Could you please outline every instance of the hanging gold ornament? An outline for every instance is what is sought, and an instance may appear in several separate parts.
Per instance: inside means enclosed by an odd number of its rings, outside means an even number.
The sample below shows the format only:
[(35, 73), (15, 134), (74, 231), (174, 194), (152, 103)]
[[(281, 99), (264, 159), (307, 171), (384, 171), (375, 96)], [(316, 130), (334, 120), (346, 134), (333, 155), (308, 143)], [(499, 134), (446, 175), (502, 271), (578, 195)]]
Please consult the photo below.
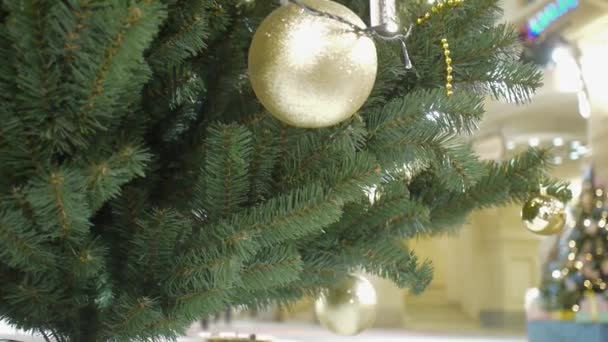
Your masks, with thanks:
[(375, 321), (376, 313), (376, 305), (377, 301), (376, 292), (372, 284), (364, 277), (357, 275), (349, 275), (347, 278), (335, 287), (329, 289), (319, 297), (315, 304), (315, 309), (317, 317), (323, 326), (332, 332), (339, 335), (349, 336), (356, 335), (371, 327)]
[(566, 215), (563, 203), (553, 196), (543, 194), (534, 197), (525, 203), (522, 209), (522, 219), (524, 222), (525, 226), (530, 232), (541, 235), (551, 235), (560, 233), (563, 229), (566, 221)]
[[(373, 39), (363, 34), (354, 32), (352, 27), (337, 20), (313, 14), (299, 6), (290, 3), (278, 8), (265, 19), (255, 33), (249, 52), (249, 76), (253, 89), (263, 106), (276, 118), (290, 125), (306, 128), (318, 128), (331, 126), (350, 118), (365, 102), (370, 94), (375, 82), (377, 70), (377, 55)], [(364, 29), (366, 25), (358, 16), (345, 6), (329, 0), (299, 0), (304, 4), (310, 7), (342, 18)]]

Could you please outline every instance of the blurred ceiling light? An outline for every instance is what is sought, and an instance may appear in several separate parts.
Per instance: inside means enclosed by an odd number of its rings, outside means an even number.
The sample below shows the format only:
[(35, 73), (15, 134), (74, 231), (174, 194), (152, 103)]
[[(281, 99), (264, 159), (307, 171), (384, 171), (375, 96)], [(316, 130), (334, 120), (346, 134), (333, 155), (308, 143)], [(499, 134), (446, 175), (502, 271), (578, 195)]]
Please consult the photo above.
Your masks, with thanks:
[(576, 149), (581, 146), (581, 145), (580, 141), (576, 140), (575, 140), (571, 142), (571, 147), (574, 149)]
[(552, 54), (551, 56), (553, 61), (557, 64), (571, 62), (569, 61), (574, 61), (574, 57), (573, 57), (571, 52), (570, 49), (563, 45), (559, 45), (553, 49)]
[(516, 146), (515, 142), (513, 141), (507, 141), (506, 146), (507, 150), (514, 150)]
[(573, 160), (578, 160), (580, 156), (579, 155), (577, 152), (571, 152), (570, 155), (570, 159)]
[(579, 155), (584, 155), (588, 153), (588, 148), (586, 146), (582, 145), (578, 147), (576, 151)]
[(563, 158), (560, 156), (555, 156), (554, 159), (554, 164), (559, 165), (563, 163)]
[(526, 309), (529, 309), (535, 302), (540, 296), (540, 290), (537, 288), (531, 288), (526, 291), (525, 296), (525, 300), (524, 305)]
[(559, 137), (557, 137), (553, 139), (553, 144), (555, 147), (559, 147), (564, 145), (564, 141), (563, 138)]
[(529, 139), (529, 145), (532, 147), (536, 147), (540, 145), (540, 139), (536, 137)]

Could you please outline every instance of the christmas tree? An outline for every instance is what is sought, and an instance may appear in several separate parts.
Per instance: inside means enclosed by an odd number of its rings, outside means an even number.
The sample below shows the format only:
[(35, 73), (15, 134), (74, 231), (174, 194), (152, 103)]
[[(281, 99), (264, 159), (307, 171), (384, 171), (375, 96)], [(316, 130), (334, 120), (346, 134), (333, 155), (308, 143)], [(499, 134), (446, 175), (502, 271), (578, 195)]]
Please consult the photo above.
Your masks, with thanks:
[(584, 179), (579, 200), (572, 209), (573, 222), (570, 229), (564, 233), (557, 245), (554, 258), (548, 262), (543, 277), (543, 282), (541, 289), (543, 296), (543, 303), (549, 310), (571, 310), (577, 312), (580, 308), (580, 304), (586, 293), (594, 293), (606, 295), (608, 276), (608, 232), (607, 228), (608, 210), (606, 203), (606, 194), (604, 188), (596, 182), (593, 170), (589, 169)]
[[(399, 13), (404, 26), (415, 23), (407, 45), (414, 68), (405, 69), (401, 45), (377, 39), (378, 75), (370, 98), (352, 118), (329, 128), (303, 129), (283, 124), (263, 110), (248, 81), (247, 54), (256, 27), (278, 5), (274, 1), (210, 0), (6, 0), (0, 10), (0, 194), (0, 317), (15, 325), (59, 341), (157, 340), (177, 336), (192, 321), (234, 307), (260, 307), (273, 303), (288, 304), (304, 296), (317, 294), (355, 269), (392, 279), (397, 285), (421, 292), (432, 278), (432, 266), (420, 260), (401, 242), (405, 239), (442, 233), (464, 222), (471, 210), (521, 201), (535, 194), (542, 183), (558, 196), (566, 197), (560, 183), (545, 177), (549, 153), (532, 149), (505, 162), (481, 161), (465, 138), (474, 132), (484, 112), (483, 103), (486, 96), (517, 103), (527, 102), (540, 83), (540, 73), (532, 66), (518, 63), (518, 33), (507, 25), (493, 25), (502, 16), (497, 0), (467, 0), (456, 6), (401, 0)], [(446, 52), (441, 47), (447, 37), (453, 62), (448, 68), (453, 96), (446, 94)], [(366, 0), (339, 1), (365, 18), (369, 16)]]

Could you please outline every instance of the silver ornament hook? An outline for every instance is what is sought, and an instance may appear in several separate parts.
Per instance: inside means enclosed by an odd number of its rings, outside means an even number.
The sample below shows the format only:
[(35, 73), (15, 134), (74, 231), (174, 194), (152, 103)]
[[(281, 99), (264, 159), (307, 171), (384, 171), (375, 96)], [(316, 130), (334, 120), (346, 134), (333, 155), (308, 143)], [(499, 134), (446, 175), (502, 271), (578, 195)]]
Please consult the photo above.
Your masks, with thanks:
[[(280, 0), (282, 4), (292, 3), (306, 11), (309, 14), (335, 20), (350, 27), (354, 32), (371, 36), (378, 39), (388, 41), (399, 41), (401, 45), (405, 68), (409, 70), (413, 67), (407, 48), (407, 41), (411, 34), (413, 26), (411, 24), (405, 33), (399, 33), (399, 26), (397, 21), (395, 0), (383, 0), (379, 1), (381, 6), (374, 10), (371, 22), (373, 24), (366, 28), (362, 28), (346, 19), (342, 17), (323, 11), (314, 8), (305, 4), (300, 0)], [(370, 0), (370, 10), (375, 7), (372, 5), (379, 0)], [(394, 30), (395, 26), (398, 29)]]

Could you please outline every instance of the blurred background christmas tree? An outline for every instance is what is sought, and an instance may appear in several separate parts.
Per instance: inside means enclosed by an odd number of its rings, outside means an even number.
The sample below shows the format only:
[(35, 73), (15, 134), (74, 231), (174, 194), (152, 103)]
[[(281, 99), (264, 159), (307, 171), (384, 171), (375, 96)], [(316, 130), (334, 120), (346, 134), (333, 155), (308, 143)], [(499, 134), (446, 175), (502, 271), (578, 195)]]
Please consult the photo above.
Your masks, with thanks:
[(585, 175), (579, 199), (572, 208), (571, 227), (561, 236), (556, 245), (555, 256), (547, 263), (543, 277), (542, 293), (545, 306), (551, 310), (570, 310), (578, 312), (585, 294), (593, 293), (606, 297), (608, 277), (608, 232), (607, 228), (608, 208), (606, 201), (606, 194), (604, 186), (598, 183), (591, 168)]

